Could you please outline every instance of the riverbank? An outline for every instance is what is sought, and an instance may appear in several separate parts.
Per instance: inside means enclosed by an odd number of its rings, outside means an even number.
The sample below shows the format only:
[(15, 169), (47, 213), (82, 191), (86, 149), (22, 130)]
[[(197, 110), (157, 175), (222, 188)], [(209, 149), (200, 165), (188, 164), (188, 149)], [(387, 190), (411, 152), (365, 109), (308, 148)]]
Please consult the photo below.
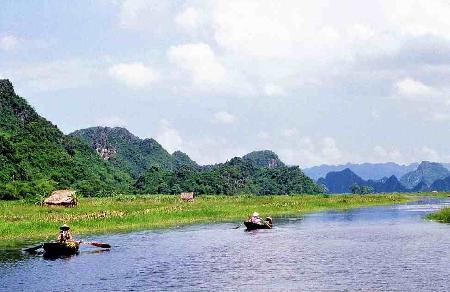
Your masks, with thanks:
[(134, 196), (119, 196), (107, 198), (80, 198), (78, 206), (73, 208), (47, 207), (32, 204), (22, 201), (0, 201), (0, 247), (10, 247), (38, 241), (51, 239), (55, 237), (61, 224), (66, 223), (71, 226), (75, 237), (82, 235), (112, 233), (148, 229), (164, 228), (196, 223), (244, 220), (248, 214), (257, 211), (263, 216), (270, 216), (274, 217), (293, 214), (300, 215), (305, 213), (336, 209), (346, 209), (369, 206), (395, 204), (411, 201), (417, 197), (408, 194), (386, 194), (382, 195), (345, 195), (335, 196), (317, 195), (267, 196), (200, 196), (193, 203), (181, 201), (178, 196), (162, 195)]
[(434, 213), (429, 214), (427, 217), (427, 218), (431, 220), (440, 222), (445, 223), (450, 223), (450, 207), (448, 207), (440, 210)]

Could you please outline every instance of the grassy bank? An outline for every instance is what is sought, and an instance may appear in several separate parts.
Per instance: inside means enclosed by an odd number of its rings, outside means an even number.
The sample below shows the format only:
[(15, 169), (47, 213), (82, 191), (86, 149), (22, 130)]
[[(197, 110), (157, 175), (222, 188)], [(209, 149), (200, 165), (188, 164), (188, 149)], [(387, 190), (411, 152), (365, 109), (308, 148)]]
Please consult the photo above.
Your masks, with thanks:
[(228, 221), (240, 221), (253, 211), (257, 211), (264, 216), (270, 215), (275, 217), (290, 214), (296, 214), (333, 209), (343, 209), (377, 205), (400, 203), (413, 200), (412, 196), (404, 194), (388, 195), (303, 196), (299, 195), (291, 196), (203, 196), (196, 199), (193, 203), (183, 202), (176, 196), (161, 195), (155, 196), (123, 196), (108, 198), (81, 198), (77, 207), (73, 208), (47, 207), (35, 205), (21, 201), (0, 201), (0, 247), (12, 246), (23, 243), (54, 238), (60, 225), (64, 223), (70, 224), (75, 235), (129, 231), (134, 230), (163, 228), (194, 223)]
[(440, 211), (430, 214), (427, 217), (428, 219), (441, 222), (444, 223), (450, 223), (450, 207), (442, 209)]

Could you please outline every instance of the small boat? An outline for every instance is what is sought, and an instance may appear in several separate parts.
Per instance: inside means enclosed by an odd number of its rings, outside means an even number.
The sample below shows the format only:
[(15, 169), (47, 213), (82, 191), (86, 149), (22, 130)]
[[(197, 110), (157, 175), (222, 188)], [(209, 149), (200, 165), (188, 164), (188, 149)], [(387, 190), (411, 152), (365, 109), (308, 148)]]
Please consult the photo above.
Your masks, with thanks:
[(43, 248), (45, 252), (44, 254), (47, 255), (54, 256), (69, 255), (73, 255), (78, 253), (80, 243), (76, 241), (69, 241), (65, 243), (55, 242), (51, 242), (45, 243), (43, 244)]
[(244, 224), (249, 232), (250, 230), (263, 229), (272, 229), (273, 224), (272, 219), (271, 217), (267, 217), (265, 221), (263, 221), (260, 223), (255, 223), (250, 220), (249, 221), (245, 221)]
[(263, 223), (263, 224), (254, 223), (249, 221), (245, 221), (244, 224), (246, 226), (247, 230), (265, 229), (270, 229), (273, 227), (271, 226)]

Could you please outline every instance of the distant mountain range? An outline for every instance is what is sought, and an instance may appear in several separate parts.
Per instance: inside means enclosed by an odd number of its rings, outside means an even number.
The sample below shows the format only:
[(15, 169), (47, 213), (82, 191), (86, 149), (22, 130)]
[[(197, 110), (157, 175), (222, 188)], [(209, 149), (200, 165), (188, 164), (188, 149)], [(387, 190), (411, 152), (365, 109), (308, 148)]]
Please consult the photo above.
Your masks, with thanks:
[(424, 161), (418, 166), (416, 170), (407, 173), (401, 177), (400, 181), (406, 188), (411, 189), (415, 188), (421, 182), (428, 187), (432, 185), (436, 180), (443, 179), (450, 175), (450, 171), (441, 164), (433, 162)]
[(384, 178), (380, 180), (364, 180), (348, 168), (341, 171), (329, 172), (324, 178), (320, 178), (317, 183), (326, 187), (329, 193), (350, 193), (353, 185), (356, 184), (360, 186), (367, 186), (373, 188), (374, 192), (378, 193), (387, 192), (403, 192), (407, 189), (400, 183), (396, 177), (392, 175), (388, 178)]
[(396, 176), (394, 175), (377, 180), (365, 180), (356, 174), (349, 168), (339, 171), (331, 171), (324, 177), (318, 179), (318, 184), (324, 185), (330, 193), (349, 193), (354, 184), (371, 187), (376, 192), (403, 192), (410, 191), (414, 192), (425, 191), (450, 191), (450, 171), (441, 164), (427, 161), (423, 161), (418, 165), (416, 169), (405, 174), (398, 180)]
[(397, 177), (400, 177), (407, 173), (416, 169), (419, 163), (414, 163), (406, 165), (401, 165), (396, 163), (390, 162), (386, 163), (364, 163), (358, 164), (350, 163), (339, 165), (321, 165), (303, 169), (304, 173), (313, 179), (317, 180), (322, 177), (325, 177), (327, 173), (332, 172), (341, 171), (347, 168), (362, 178), (366, 180), (372, 179), (373, 180), (377, 180), (394, 175)]

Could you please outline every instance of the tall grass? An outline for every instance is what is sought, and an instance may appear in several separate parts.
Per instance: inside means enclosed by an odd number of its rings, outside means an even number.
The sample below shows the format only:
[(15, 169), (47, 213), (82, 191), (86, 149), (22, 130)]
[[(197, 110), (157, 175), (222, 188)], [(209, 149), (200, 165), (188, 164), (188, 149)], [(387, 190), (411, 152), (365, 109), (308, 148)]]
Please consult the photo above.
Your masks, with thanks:
[(240, 221), (246, 218), (252, 212), (257, 211), (264, 216), (280, 216), (290, 214), (301, 214), (309, 212), (333, 209), (343, 209), (367, 206), (399, 203), (408, 201), (414, 198), (403, 194), (389, 195), (353, 195), (331, 196), (324, 195), (260, 196), (243, 195), (237, 196), (203, 196), (196, 198), (195, 202), (185, 202), (180, 200), (178, 196), (162, 195), (134, 196), (119, 196), (107, 198), (80, 198), (78, 206), (73, 208), (51, 207), (40, 206), (22, 201), (0, 201), (0, 247), (12, 246), (21, 243), (42, 240), (47, 240), (56, 236), (59, 226), (65, 223), (70, 225), (74, 235), (130, 231), (133, 230), (162, 228), (204, 222), (233, 221)]
[(429, 214), (427, 217), (428, 219), (438, 221), (444, 223), (450, 223), (450, 207), (449, 207), (442, 209), (434, 213)]

